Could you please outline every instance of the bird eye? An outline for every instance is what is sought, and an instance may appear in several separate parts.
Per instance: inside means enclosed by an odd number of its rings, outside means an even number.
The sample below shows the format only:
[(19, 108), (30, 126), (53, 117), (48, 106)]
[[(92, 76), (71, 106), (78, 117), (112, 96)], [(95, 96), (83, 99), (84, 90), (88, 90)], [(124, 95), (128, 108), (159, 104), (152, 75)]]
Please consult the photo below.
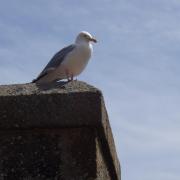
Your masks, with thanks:
[(84, 33), (84, 37), (87, 38), (89, 36), (85, 34)]

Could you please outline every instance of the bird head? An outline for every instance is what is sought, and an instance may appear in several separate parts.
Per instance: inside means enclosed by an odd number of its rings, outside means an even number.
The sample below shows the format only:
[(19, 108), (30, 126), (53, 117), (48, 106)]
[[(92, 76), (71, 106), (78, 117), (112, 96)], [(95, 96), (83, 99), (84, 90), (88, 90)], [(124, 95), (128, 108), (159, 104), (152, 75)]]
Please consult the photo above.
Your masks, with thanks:
[(97, 41), (91, 34), (85, 31), (83, 31), (79, 33), (76, 39), (76, 43), (87, 42), (87, 43), (92, 42), (96, 43)]

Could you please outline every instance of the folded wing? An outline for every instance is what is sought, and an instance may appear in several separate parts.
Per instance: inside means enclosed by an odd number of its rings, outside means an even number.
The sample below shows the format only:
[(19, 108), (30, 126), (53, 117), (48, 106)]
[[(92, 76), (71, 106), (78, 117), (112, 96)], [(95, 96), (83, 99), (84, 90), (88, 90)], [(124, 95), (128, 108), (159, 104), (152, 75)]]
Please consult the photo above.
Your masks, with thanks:
[(65, 58), (68, 54), (69, 53), (75, 48), (75, 45), (73, 44), (71, 45), (70, 45), (62, 49), (53, 56), (52, 58), (43, 70), (36, 79), (35, 79), (31, 82), (36, 82), (45, 76), (46, 76), (51, 72), (57, 68), (57, 67), (61, 65), (61, 64), (64, 60)]

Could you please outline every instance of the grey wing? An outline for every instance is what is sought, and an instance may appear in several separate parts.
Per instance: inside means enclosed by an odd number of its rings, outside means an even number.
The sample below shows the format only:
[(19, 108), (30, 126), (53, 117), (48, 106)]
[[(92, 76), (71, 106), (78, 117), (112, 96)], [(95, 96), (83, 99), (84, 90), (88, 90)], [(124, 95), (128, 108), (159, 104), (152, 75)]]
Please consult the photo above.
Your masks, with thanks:
[(48, 72), (52, 71), (53, 70), (59, 66), (63, 61), (69, 52), (71, 52), (75, 47), (75, 46), (73, 43), (72, 45), (68, 45), (70, 46), (65, 47), (55, 54), (43, 70), (37, 78), (38, 79), (33, 80), (33, 82), (35, 82), (43, 77), (48, 74)]

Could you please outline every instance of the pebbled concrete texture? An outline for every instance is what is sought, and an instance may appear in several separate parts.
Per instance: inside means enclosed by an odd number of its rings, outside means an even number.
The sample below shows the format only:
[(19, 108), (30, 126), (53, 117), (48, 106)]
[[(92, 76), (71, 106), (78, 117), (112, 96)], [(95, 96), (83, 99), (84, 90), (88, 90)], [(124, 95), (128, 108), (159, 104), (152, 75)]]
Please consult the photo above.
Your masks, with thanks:
[(60, 82), (47, 85), (38, 85), (33, 83), (12, 85), (1, 85), (0, 88), (0, 173), (0, 179), (35, 179), (42, 180), (46, 179), (79, 180), (107, 180), (113, 180), (120, 179), (120, 167), (108, 118), (101, 91), (83, 82), (77, 81), (66, 83)]

